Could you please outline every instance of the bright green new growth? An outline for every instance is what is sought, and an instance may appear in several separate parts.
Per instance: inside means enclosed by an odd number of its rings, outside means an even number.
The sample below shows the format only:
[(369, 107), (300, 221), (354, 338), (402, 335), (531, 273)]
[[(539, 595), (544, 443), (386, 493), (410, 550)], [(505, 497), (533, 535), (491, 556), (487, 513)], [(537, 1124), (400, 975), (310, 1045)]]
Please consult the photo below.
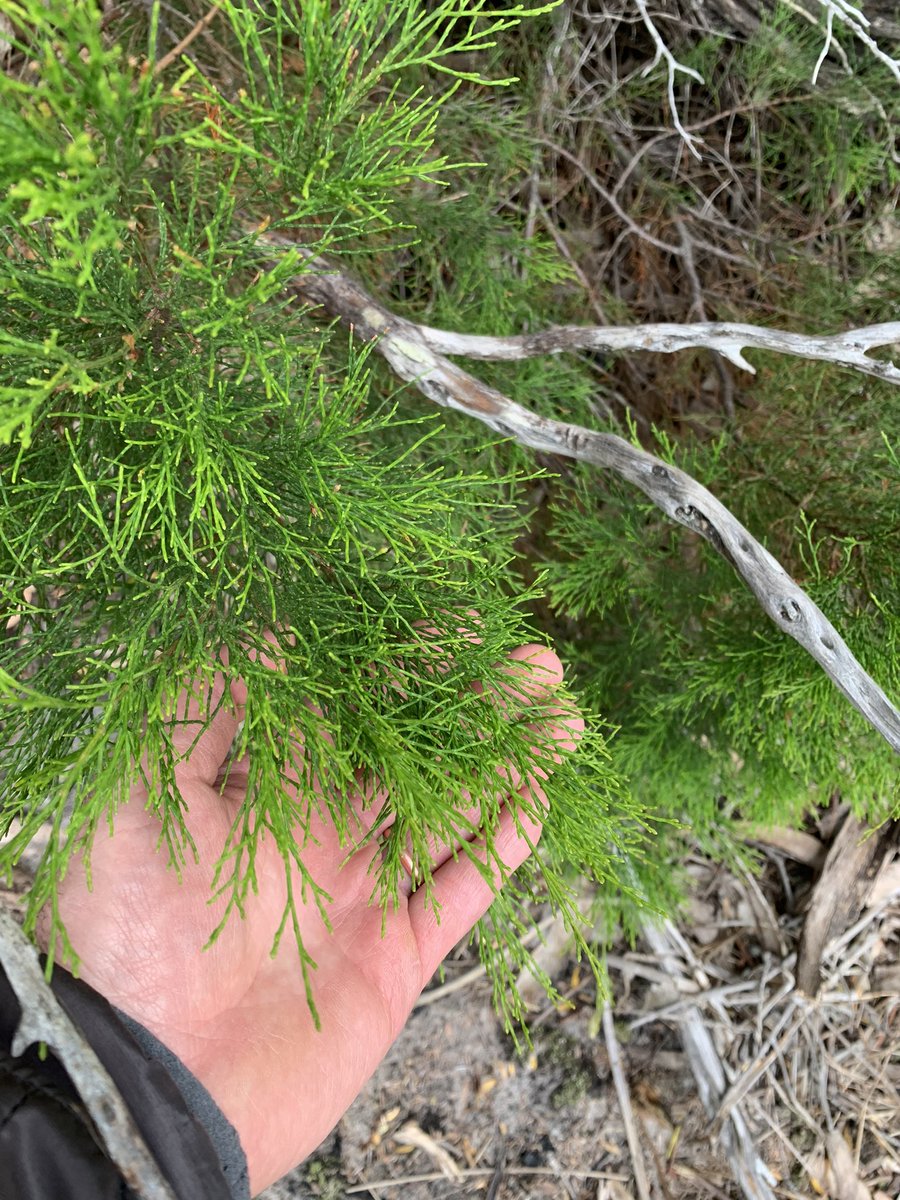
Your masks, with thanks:
[[(205, 695), (227, 646), (227, 676), (248, 682), (247, 718), (234, 753), (249, 752), (254, 776), (218, 873), (232, 920), (252, 901), (257, 839), (271, 836), (314, 897), (295, 830), (316, 803), (352, 838), (342, 797), (366, 771), (398, 816), (372, 894), (392, 902), (403, 841), (468, 834), (466, 795), (478, 796), (489, 835), (504, 797), (496, 772), (506, 762), (526, 772), (537, 736), (475, 693), (510, 687), (503, 661), (511, 646), (551, 632), (579, 673), (588, 733), (555, 770), (542, 848), (501, 893), (477, 938), (506, 1018), (521, 1016), (508, 985), (529, 956), (520, 943), (536, 899), (560, 907), (587, 950), (573, 892), (579, 874), (597, 881), (606, 927), (676, 905), (683, 831), (724, 856), (740, 852), (733, 819), (789, 823), (836, 790), (875, 819), (897, 805), (896, 760), (803, 653), (768, 623), (727, 565), (627, 489), (592, 471), (554, 463), (555, 479), (518, 445), (491, 443), (456, 413), (439, 420), (381, 364), (290, 293), (300, 256), (273, 257), (259, 238), (270, 227), (343, 264), (396, 312), (439, 326), (499, 335), (592, 318), (571, 265), (542, 221), (529, 228), (521, 193), (546, 148), (537, 140), (554, 6), (491, 8), (480, 0), (227, 3), (187, 56), (153, 69), (194, 18), (162, 32), (169, 5), (104, 22), (94, 5), (0, 1), (15, 28), (15, 69), (0, 73), (0, 278), (5, 300), (0, 342), (0, 827), (0, 865), (8, 872), (41, 823), (52, 833), (30, 897), (29, 922), (140, 772), (151, 789), (174, 870), (192, 851), (174, 785), (171, 699), (189, 679)], [(900, 694), (898, 405), (889, 387), (831, 368), (759, 355), (752, 407), (733, 427), (687, 419), (640, 431), (642, 440), (710, 486), (786, 563), (890, 694)], [(889, 96), (875, 72), (807, 93), (819, 46), (813, 32), (780, 16), (744, 48), (708, 39), (681, 56), (717, 89), (724, 71), (778, 115), (778, 135), (761, 143), (758, 173), (766, 188), (814, 214), (828, 195), (865, 196), (878, 174), (896, 170), (865, 124), (849, 118), (870, 91)], [(776, 314), (788, 279), (792, 327), (824, 332), (891, 318), (891, 256), (866, 250), (865, 231), (847, 241), (853, 287), (785, 252), (765, 301)], [(547, 415), (623, 432), (602, 396), (607, 363), (577, 356), (472, 366), (479, 376)], [(676, 215), (684, 199), (667, 171), (643, 184), (649, 212)], [(690, 392), (710, 359), (690, 353), (666, 360), (666, 388)], [(634, 74), (609, 102), (626, 107), (662, 94), (658, 79)], [(295, 733), (306, 746), (299, 803), (285, 791), (286, 750)], [(642, 318), (597, 279), (592, 282), (612, 320)], [(283, 673), (257, 663), (266, 630), (279, 630)], [(745, 317), (736, 304), (708, 297), (712, 317)], [(620, 727), (607, 751), (598, 712)], [(617, 156), (592, 129), (598, 158)]]
[[(54, 898), (60, 879), (138, 777), (147, 784), (173, 869), (193, 852), (173, 778), (172, 700), (191, 679), (203, 701), (226, 646), (229, 677), (247, 680), (247, 716), (234, 754), (250, 753), (251, 783), (217, 872), (232, 918), (253, 900), (255, 851), (261, 836), (272, 837), (308, 895), (319, 895), (295, 832), (316, 805), (353, 841), (343, 797), (365, 775), (385, 789), (396, 820), (372, 894), (391, 904), (407, 837), (426, 864), (428, 833), (450, 841), (470, 832), (467, 795), (477, 796), (489, 847), (504, 795), (497, 772), (506, 763), (523, 774), (548, 748), (533, 730), (543, 706), (532, 705), (525, 724), (476, 692), (508, 690), (515, 681), (503, 664), (510, 647), (529, 637), (520, 597), (504, 585), (520, 519), (515, 498), (527, 476), (453, 464), (438, 423), (373, 394), (366, 355), (292, 299), (287, 283), (300, 266), (290, 253), (273, 264), (251, 230), (269, 224), (329, 252), (410, 238), (392, 213), (449, 170), (434, 141), (439, 109), (461, 83), (481, 76), (459, 63), (525, 14), (517, 5), (492, 15), (486, 5), (404, 3), (223, 5), (216, 35), (241, 74), (226, 82), (183, 61), (154, 73), (158, 18), (104, 36), (95, 6), (34, 2), (1, 6), (15, 26), (19, 70), (0, 76), (4, 326), (0, 335), (0, 629), (0, 684), (3, 865), (8, 871), (42, 822), (52, 831), (30, 895), (29, 922)], [(611, 765), (598, 728), (589, 728), (574, 759), (556, 767), (543, 864), (533, 859), (479, 933), (503, 1005), (511, 1005), (505, 985), (526, 956), (517, 941), (530, 901), (547, 897), (576, 923), (567, 869), (613, 880), (642, 837), (642, 824)], [(285, 670), (276, 673), (255, 661), (265, 631), (278, 629)], [(292, 735), (305, 744), (299, 801), (285, 784)], [(521, 812), (537, 812), (538, 799), (525, 797)]]

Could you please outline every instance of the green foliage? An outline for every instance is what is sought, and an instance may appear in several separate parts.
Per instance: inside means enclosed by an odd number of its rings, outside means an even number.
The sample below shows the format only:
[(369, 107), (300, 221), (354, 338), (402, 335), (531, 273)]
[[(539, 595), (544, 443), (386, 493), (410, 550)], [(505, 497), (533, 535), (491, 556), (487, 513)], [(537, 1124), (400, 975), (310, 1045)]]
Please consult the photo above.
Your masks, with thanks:
[[(529, 549), (547, 573), (552, 612), (544, 614), (578, 671), (586, 700), (618, 727), (612, 750), (638, 801), (656, 817), (648, 871), (636, 865), (641, 891), (665, 909), (675, 900), (657, 866), (677, 860), (685, 837), (718, 857), (741, 856), (744, 821), (794, 825), (836, 793), (873, 822), (896, 812), (900, 801), (896, 757), (801, 650), (769, 623), (733, 572), (702, 540), (672, 525), (630, 488), (581, 466), (552, 486), (552, 514), (533, 526)], [(689, 186), (669, 160), (653, 170), (651, 153), (641, 158), (631, 215), (666, 241), (674, 241), (672, 220), (696, 211), (710, 161), (724, 162), (735, 205), (733, 253), (753, 244), (753, 219), (765, 220), (755, 252), (766, 259), (745, 285), (737, 275), (703, 294), (711, 317), (758, 320), (823, 333), (896, 318), (900, 253), (888, 230), (899, 184), (892, 147), (899, 93), (887, 69), (850, 45), (851, 74), (825, 68), (815, 89), (809, 85), (822, 43), (820, 32), (782, 8), (746, 43), (701, 38), (665, 25), (681, 61), (702, 73), (706, 87), (679, 88), (678, 103), (686, 124), (725, 109), (729, 140), (720, 148), (711, 122), (703, 125), (705, 163)], [(675, 395), (662, 417), (649, 396), (634, 393), (620, 423), (590, 404), (606, 364), (580, 364), (581, 388), (568, 376), (553, 380), (559, 359), (544, 364), (545, 379), (533, 386), (511, 366), (499, 385), (544, 412), (628, 435), (701, 480), (773, 551), (844, 634), (857, 657), (895, 700), (900, 696), (897, 561), (900, 550), (900, 492), (897, 473), (898, 411), (895, 389), (820, 365), (750, 352), (760, 374), (736, 380), (738, 411), (728, 424), (697, 401), (709, 356), (685, 354), (662, 367), (660, 391)], [(623, 77), (595, 113), (586, 87), (545, 110), (546, 44), (554, 30), (547, 20), (522, 51), (523, 101), (556, 127), (554, 137), (603, 173), (604, 147), (621, 174), (623, 129), (672, 124), (658, 79), (627, 69), (625, 44), (617, 47)], [(589, 182), (562, 211), (574, 247), (588, 236), (577, 223), (592, 194)], [(629, 264), (638, 280), (655, 252), (636, 241)], [(668, 302), (682, 267), (670, 262), (657, 284)], [(635, 320), (613, 297), (600, 292), (611, 319)], [(559, 75), (583, 48), (565, 43), (560, 52)], [(745, 198), (754, 185), (766, 210), (750, 213)], [(551, 320), (574, 319), (550, 303)], [(569, 171), (571, 160), (555, 158), (553, 167)], [(649, 135), (639, 151), (659, 146)], [(599, 224), (589, 236), (603, 246)], [(602, 76), (595, 61), (587, 77)]]
[[(698, 539), (673, 525), (631, 489), (594, 471), (554, 463), (563, 479), (546, 484), (554, 503), (535, 512), (520, 549), (523, 576), (545, 568), (552, 608), (537, 610), (577, 669), (586, 702), (617, 725), (613, 758), (653, 825), (646, 857), (630, 860), (636, 894), (671, 911), (679, 884), (670, 867), (687, 837), (718, 857), (748, 857), (742, 842), (746, 822), (795, 824), (836, 792), (874, 822), (898, 809), (896, 758), (799, 647), (772, 627), (727, 564)], [(694, 401), (710, 358), (699, 354), (664, 360), (661, 388), (688, 395), (675, 420), (659, 415), (638, 392), (620, 424), (601, 397), (614, 366), (587, 357), (469, 366), (476, 374), (543, 413), (628, 434), (701, 480), (777, 555), (844, 634), (860, 661), (896, 700), (899, 695), (896, 567), (900, 543), (895, 389), (819, 365), (750, 352), (760, 374), (737, 380), (740, 408), (729, 426)], [(767, 262), (743, 285), (752, 299), (742, 308), (739, 278), (705, 295), (710, 314), (824, 332), (895, 318), (900, 274), (897, 246), (878, 232), (882, 213), (891, 213), (898, 183), (891, 145), (899, 94), (887, 70), (851, 45), (852, 74), (825, 69), (814, 90), (809, 83), (822, 45), (820, 33), (782, 9), (747, 44), (674, 37), (679, 58), (702, 73), (708, 86), (678, 97), (686, 120), (737, 109), (727, 124), (734, 191), (756, 187), (771, 211), (759, 213)], [(622, 146), (614, 137), (653, 101), (661, 114), (644, 125), (671, 124), (659, 80), (627, 70), (621, 45), (622, 84), (608, 91), (596, 119), (586, 89), (548, 103), (546, 81), (554, 23), (547, 17), (528, 25), (500, 62), (522, 76), (517, 105), (505, 93), (492, 126), (465, 116), (464, 95), (451, 100), (445, 116), (466, 137), (457, 153), (485, 161), (486, 167), (451, 199), (432, 191), (417, 199), (418, 242), (403, 254), (400, 305), (431, 324), (480, 332), (516, 333), (557, 322), (590, 320), (580, 284), (534, 266), (552, 249), (541, 221), (529, 243), (523, 236), (536, 170), (540, 197), (571, 181), (571, 161), (542, 155), (526, 134), (545, 123), (600, 174), (604, 145), (612, 162), (621, 164)], [(642, 161), (634, 216), (665, 241), (677, 240), (661, 218), (696, 209), (698, 191), (675, 179), (668, 161), (654, 171), (649, 153)], [(577, 189), (559, 227), (573, 252), (603, 244), (603, 229), (579, 224), (593, 194), (589, 183)], [(606, 919), (633, 924), (636, 910), (627, 892), (602, 897)], [(635, 320), (635, 313), (595, 282), (610, 319)], [(565, 43), (554, 63), (559, 76), (583, 50)], [(640, 245), (629, 263), (638, 275), (654, 251)], [(707, 162), (719, 152), (707, 125)], [(833, 255), (828, 223), (841, 227)], [(660, 290), (674, 287), (661, 268)]]
[[(318, 892), (304, 865), (304, 830), (317, 807), (350, 839), (345, 796), (365, 777), (382, 790), (394, 821), (372, 897), (388, 904), (397, 896), (400, 851), (408, 841), (427, 867), (429, 834), (451, 843), (472, 833), (469, 795), (477, 796), (490, 859), (504, 793), (497, 774), (507, 764), (526, 778), (533, 755), (550, 753), (540, 732), (542, 702), (529, 706), (527, 723), (483, 699), (515, 685), (505, 655), (529, 635), (523, 604), (504, 586), (521, 522), (515, 498), (535, 471), (486, 474), (477, 464), (494, 453), (468, 438), (473, 465), (454, 467), (436, 419), (400, 413), (396, 399), (373, 392), (368, 357), (291, 301), (287, 282), (301, 267), (293, 252), (271, 261), (258, 244), (259, 226), (298, 230), (318, 250), (383, 238), (405, 194), (446, 175), (448, 158), (434, 149), (436, 117), (455, 88), (488, 82), (459, 63), (525, 14), (520, 6), (384, 4), (223, 4), (217, 33), (231, 62), (241, 63), (241, 86), (224, 86), (214, 62), (184, 61), (153, 70), (161, 9), (146, 26), (120, 13), (116, 39), (104, 34), (98, 8), (37, 1), (2, 6), (15, 25), (19, 69), (2, 80), (3, 291), (0, 493), (0, 752), (2, 864), (7, 871), (40, 825), (49, 823), (50, 839), (29, 898), (29, 923), (44, 904), (54, 917), (58, 881), (139, 779), (146, 783), (175, 867), (194, 852), (175, 785), (174, 696), (190, 680), (208, 724), (215, 672), (248, 684), (247, 714), (236, 750), (252, 762), (247, 798), (219, 861), (217, 881), (232, 920), (252, 899), (258, 839), (270, 835), (309, 895)], [(545, 859), (532, 865), (480, 933), (487, 959), (500, 964), (524, 959), (516, 937), (534, 899), (548, 900), (580, 924), (565, 872), (575, 869), (609, 879), (643, 835), (642, 821), (608, 758), (598, 726), (556, 768)], [(278, 630), (282, 672), (260, 665), (265, 630)], [(521, 812), (543, 812), (542, 800), (525, 792)], [(592, 797), (594, 820), (584, 825), (584, 798)], [(299, 799), (290, 790), (291, 770), (302, 780)]]
[[(768, 624), (725, 563), (621, 484), (483, 437), (457, 414), (440, 420), (345, 335), (293, 299), (289, 280), (305, 268), (299, 251), (274, 254), (260, 240), (266, 228), (345, 261), (394, 310), (437, 326), (504, 335), (587, 318), (584, 285), (596, 262), (583, 178), (549, 170), (541, 136), (554, 5), (490, 7), (484, 0), (223, 3), (209, 33), (161, 71), (168, 6), (122, 7), (103, 19), (95, 4), (0, 0), (14, 27), (14, 68), (0, 74), (0, 510), (0, 869), (9, 870), (40, 824), (52, 831), (30, 898), (30, 923), (102, 821), (143, 777), (175, 867), (193, 853), (175, 786), (172, 698), (190, 680), (210, 721), (209, 687), (217, 670), (248, 683), (247, 717), (234, 752), (250, 754), (251, 785), (217, 872), (233, 920), (252, 900), (257, 840), (270, 835), (311, 894), (301, 831), (316, 804), (350, 837), (344, 794), (367, 775), (395, 817), (373, 899), (392, 902), (405, 839), (427, 859), (426, 837), (466, 840), (472, 794), (490, 846), (504, 794), (497, 781), (504, 763), (527, 774), (542, 706), (516, 721), (480, 695), (510, 688), (505, 656), (519, 642), (552, 634), (576, 667), (587, 734), (556, 769), (542, 847), (502, 892), (475, 937), (508, 1023), (523, 1019), (510, 983), (530, 959), (521, 939), (538, 902), (562, 911), (596, 970), (575, 897), (582, 875), (599, 885), (601, 926), (634, 932), (643, 914), (677, 904), (680, 839), (691, 836), (722, 857), (743, 854), (731, 819), (792, 822), (835, 790), (876, 820), (897, 805), (896, 765), (887, 750), (799, 649)], [(703, 481), (788, 565), (888, 691), (900, 695), (898, 408), (887, 387), (821, 366), (763, 356), (733, 420), (625, 403), (634, 435)], [(735, 123), (732, 144), (793, 223), (836, 220), (850, 205), (883, 207), (897, 168), (885, 147), (892, 109), (877, 64), (808, 91), (819, 43), (781, 16), (744, 47), (706, 39), (682, 51), (717, 96), (740, 85), (773, 123), (762, 140), (752, 119)], [(743, 293), (794, 327), (826, 330), (889, 319), (896, 303), (896, 253), (876, 248), (861, 216), (844, 240), (841, 270), (771, 238), (767, 263)], [(547, 415), (619, 429), (611, 361), (586, 355), (473, 366), (482, 378)], [(669, 222), (696, 196), (666, 169), (640, 181), (641, 220)], [(660, 286), (637, 252), (632, 293), (595, 291), (610, 316), (632, 320)], [(599, 159), (621, 155), (605, 127), (592, 139), (588, 101), (552, 137)], [(632, 71), (608, 99), (611, 114), (651, 105), (668, 121), (658, 79)], [(665, 388), (690, 391), (707, 358), (688, 354), (666, 363)], [(259, 664), (266, 629), (278, 633), (283, 672)], [(722, 316), (742, 316), (740, 297), (723, 288), (707, 302)], [(574, 194), (563, 232), (547, 216), (552, 197)], [(289, 763), (295, 735), (307, 748), (304, 763)], [(299, 800), (288, 787), (291, 765), (302, 779)]]
[[(766, 824), (794, 824), (836, 792), (869, 820), (880, 821), (898, 810), (897, 757), (852, 708), (804, 652), (767, 621), (727, 564), (696, 537), (674, 529), (620, 484), (599, 488), (594, 472), (579, 471), (572, 491), (559, 500), (550, 534), (549, 586), (554, 606), (579, 622), (568, 651), (578, 663), (592, 701), (622, 728), (615, 742), (617, 763), (646, 807), (682, 821), (715, 854), (723, 853), (722, 832), (734, 817)], [(900, 544), (900, 489), (891, 450), (897, 436), (897, 405), (887, 386), (867, 386), (812, 365), (770, 363), (757, 386), (758, 407), (743, 423), (745, 438), (692, 436), (674, 447), (662, 437), (657, 452), (703, 480), (776, 555), (846, 637), (856, 657), (893, 697), (900, 694), (900, 602), (895, 565)]]

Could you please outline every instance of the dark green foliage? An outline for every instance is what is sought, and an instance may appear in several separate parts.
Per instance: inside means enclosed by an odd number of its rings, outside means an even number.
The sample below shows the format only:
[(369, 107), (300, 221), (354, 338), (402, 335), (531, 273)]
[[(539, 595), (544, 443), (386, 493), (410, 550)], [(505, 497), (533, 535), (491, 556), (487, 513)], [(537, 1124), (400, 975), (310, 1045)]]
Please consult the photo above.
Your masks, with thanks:
[[(546, 568), (551, 605), (537, 610), (577, 666), (585, 700), (618, 727), (612, 754), (644, 808), (656, 818), (647, 864), (632, 863), (637, 889), (665, 909), (675, 902), (669, 860), (678, 858), (685, 835), (718, 856), (742, 855), (745, 822), (795, 824), (836, 793), (873, 822), (895, 811), (900, 797), (896, 757), (801, 650), (772, 626), (728, 565), (624, 484), (557, 460), (559, 474), (520, 545), (524, 575)], [(852, 76), (826, 66), (815, 89), (809, 83), (822, 44), (821, 33), (782, 11), (747, 44), (702, 40), (666, 25), (681, 59), (702, 73), (708, 87), (677, 92), (685, 122), (703, 122), (705, 162), (694, 178), (672, 166), (671, 141), (644, 157), (619, 197), (634, 219), (662, 241), (678, 243), (676, 220), (692, 220), (712, 161), (727, 163), (733, 239), (715, 242), (737, 264), (694, 250), (708, 315), (823, 333), (896, 318), (900, 269), (893, 213), (898, 181), (891, 147), (899, 94), (889, 71), (851, 46)], [(860, 661), (896, 700), (900, 692), (897, 562), (900, 551), (900, 486), (894, 449), (900, 440), (896, 390), (835, 368), (750, 352), (759, 375), (733, 378), (737, 412), (727, 421), (705, 401), (711, 356), (698, 352), (646, 363), (643, 387), (619, 364), (591, 356), (469, 366), (475, 373), (540, 412), (628, 434), (704, 482), (773, 551), (842, 631)], [(577, 278), (541, 273), (540, 258), (556, 249), (541, 219), (531, 243), (521, 241), (533, 198), (531, 173), (561, 237), (589, 276), (595, 253), (608, 265), (622, 236), (589, 183), (554, 146), (568, 147), (612, 190), (623, 172), (622, 129), (671, 127), (658, 78), (643, 79), (635, 67), (653, 54), (617, 41), (622, 85), (602, 90), (604, 65), (593, 58), (567, 94), (563, 90), (580, 58), (577, 25), (554, 51), (557, 18), (545, 17), (506, 44), (502, 67), (521, 75), (518, 108), (506, 99), (493, 128), (457, 118), (486, 169), (453, 200), (432, 192), (417, 207), (420, 238), (404, 255), (404, 310), (433, 324), (481, 332), (514, 333), (564, 321), (592, 321), (591, 299)], [(622, 280), (637, 298), (630, 308), (598, 278), (589, 278), (611, 321), (672, 319), (672, 289), (687, 290), (682, 267), (634, 237)], [(627, 896), (605, 894), (610, 920), (634, 914)], [(725, 144), (709, 117), (736, 109)], [(552, 145), (522, 136), (545, 127)], [(466, 111), (461, 96), (451, 101), (451, 121)], [(551, 61), (560, 92), (546, 88)], [(655, 293), (664, 292), (668, 308), (653, 309)], [(697, 319), (687, 295), (681, 319)], [(716, 222), (695, 226), (714, 239)], [(487, 262), (490, 278), (472, 283)]]
[[(642, 803), (678, 820), (715, 855), (731, 853), (733, 819), (793, 825), (836, 794), (873, 823), (897, 812), (900, 793), (896, 756), (847, 704), (812, 661), (767, 620), (728, 566), (700, 540), (672, 527), (629, 489), (581, 469), (557, 497), (554, 521), (544, 536), (552, 604), (569, 619), (570, 646), (593, 703), (619, 726), (615, 757)], [(748, 164), (753, 168), (764, 208), (739, 217), (752, 237), (727, 244), (732, 253), (752, 244), (753, 222), (770, 214), (754, 251), (767, 266), (723, 283), (714, 259), (697, 252), (710, 317), (765, 320), (798, 330), (829, 332), (897, 318), (900, 253), (891, 219), (899, 184), (891, 143), (898, 103), (896, 83), (883, 68), (856, 54), (851, 77), (831, 71), (815, 91), (808, 84), (821, 44), (818, 34), (781, 13), (746, 46), (710, 42), (678, 47), (684, 62), (701, 71), (720, 108), (740, 114), (728, 123), (735, 209), (746, 202)], [(664, 368), (672, 396), (665, 410), (634, 400), (643, 443), (705, 483), (780, 560), (843, 633), (858, 659), (896, 701), (900, 694), (900, 595), (896, 565), (900, 551), (900, 475), (894, 450), (900, 436), (896, 389), (817, 364), (750, 353), (759, 375), (735, 380), (737, 410), (728, 422), (705, 404), (707, 357), (684, 355), (678, 366)], [(674, 218), (696, 211), (696, 192), (685, 200), (660, 173), (646, 182), (656, 193), (647, 208), (663, 203)], [(725, 154), (709, 125), (707, 157)], [(626, 86), (618, 98), (625, 111), (633, 103)]]

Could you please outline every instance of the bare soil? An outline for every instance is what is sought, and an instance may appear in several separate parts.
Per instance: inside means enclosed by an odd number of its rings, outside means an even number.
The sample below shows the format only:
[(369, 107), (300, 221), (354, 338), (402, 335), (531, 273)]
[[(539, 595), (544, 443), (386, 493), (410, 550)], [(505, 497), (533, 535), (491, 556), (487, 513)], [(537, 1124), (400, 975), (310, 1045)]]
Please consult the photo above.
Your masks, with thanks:
[[(597, 995), (590, 976), (577, 988), (578, 966), (567, 962), (561, 983), (568, 992), (575, 976), (574, 1008), (562, 1013), (550, 1009), (538, 1015), (533, 1051), (517, 1052), (491, 1008), (489, 989), (483, 979), (415, 1012), (394, 1048), (335, 1132), (306, 1165), (265, 1194), (265, 1200), (286, 1200), (290, 1197), (397, 1196), (407, 1200), (449, 1200), (453, 1197), (488, 1195), (494, 1200), (618, 1197), (632, 1196), (628, 1148), (603, 1038), (592, 1026)], [(697, 1171), (717, 1181), (728, 1175), (727, 1163), (710, 1148), (705, 1117), (676, 1034), (658, 1024), (645, 1026), (632, 1038), (621, 1028), (635, 1108), (656, 1169), (666, 1176), (667, 1194), (673, 1196), (698, 1195)], [(461, 1173), (454, 1179), (434, 1150), (409, 1145), (401, 1132), (412, 1124), (421, 1130)], [(447, 977), (472, 965), (461, 956)], [(670, 1153), (676, 1129), (681, 1134), (682, 1150)]]
[[(797, 991), (793, 974), (806, 915), (818, 893), (831, 887), (821, 841), (810, 836), (791, 852), (768, 845), (759, 875), (744, 875), (698, 857), (687, 865), (696, 885), (683, 920), (634, 950), (616, 946), (608, 961), (617, 1048), (624, 1068), (625, 1104), (614, 1083), (593, 977), (558, 951), (550, 973), (569, 1006), (536, 1010), (531, 1025), (533, 1049), (517, 1049), (492, 1011), (486, 980), (472, 976), (472, 953), (461, 947), (446, 965), (445, 979), (415, 1012), (388, 1057), (333, 1134), (299, 1170), (265, 1193), (264, 1200), (359, 1197), (365, 1200), (438, 1200), (479, 1195), (491, 1200), (686, 1200), (693, 1197), (825, 1197), (831, 1200), (889, 1200), (900, 1195), (900, 870), (894, 853), (884, 862), (853, 925), (832, 930), (821, 960), (822, 988), (812, 1000)], [(684, 1034), (698, 1017), (707, 1034), (725, 1089), (711, 1099), (696, 1052), (686, 1046)], [(733, 1150), (739, 1121), (749, 1130), (744, 1161)], [(668, 938), (672, 953), (659, 951), (659, 937)]]

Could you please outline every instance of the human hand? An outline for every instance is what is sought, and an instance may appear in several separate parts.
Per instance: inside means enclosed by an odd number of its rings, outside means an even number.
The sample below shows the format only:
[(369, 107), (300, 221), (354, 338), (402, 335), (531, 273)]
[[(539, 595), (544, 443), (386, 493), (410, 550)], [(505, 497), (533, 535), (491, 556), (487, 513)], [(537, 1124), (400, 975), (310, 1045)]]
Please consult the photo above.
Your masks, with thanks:
[[(237, 1131), (246, 1154), (254, 1195), (295, 1166), (328, 1134), (373, 1072), (403, 1026), (421, 990), (444, 957), (486, 911), (494, 893), (471, 859), (437, 844), (432, 855), (435, 911), (421, 891), (403, 887), (397, 908), (372, 904), (373, 861), (381, 852), (375, 840), (353, 853), (328, 821), (313, 813), (303, 848), (303, 863), (316, 883), (334, 899), (327, 909), (330, 932), (314, 900), (296, 901), (303, 945), (316, 964), (312, 986), (322, 1028), (317, 1030), (308, 1004), (295, 941), (286, 933), (274, 958), (270, 950), (288, 898), (284, 863), (270, 836), (261, 837), (256, 862), (258, 894), (250, 896), (243, 919), (232, 915), (211, 947), (202, 949), (223, 915), (227, 898), (209, 902), (215, 867), (247, 788), (247, 762), (232, 763), (221, 787), (228, 755), (246, 704), (247, 690), (241, 680), (230, 684), (235, 709), (217, 705), (227, 684), (220, 673), (211, 694), (216, 716), (197, 742), (190, 725), (200, 717), (197, 701), (184, 692), (185, 723), (173, 729), (173, 744), (183, 757), (175, 774), (199, 860), (187, 859), (180, 883), (160, 847), (160, 825), (143, 786), (135, 786), (116, 814), (114, 835), (99, 827), (90, 857), (91, 888), (80, 865), (74, 866), (60, 887), (59, 914), (80, 963), (80, 977), (169, 1046), (207, 1088)], [(547, 697), (562, 679), (562, 667), (554, 652), (534, 645), (518, 647), (509, 657), (530, 667), (524, 685), (517, 676), (516, 702), (541, 701), (541, 721), (560, 748), (572, 748), (584, 724), (569, 708), (547, 706)], [(541, 834), (539, 823), (504, 806), (493, 840), (494, 852), (510, 871), (520, 866)], [(347, 798), (356, 812), (362, 842), (380, 809), (360, 792)], [(545, 755), (518, 790), (540, 796), (548, 765)]]

